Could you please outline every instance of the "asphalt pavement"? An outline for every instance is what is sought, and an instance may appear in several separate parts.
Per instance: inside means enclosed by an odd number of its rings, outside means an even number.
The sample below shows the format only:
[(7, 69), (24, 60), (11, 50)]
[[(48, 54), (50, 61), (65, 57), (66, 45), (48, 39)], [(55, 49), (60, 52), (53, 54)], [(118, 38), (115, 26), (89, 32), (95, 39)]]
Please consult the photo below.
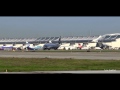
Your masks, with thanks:
[(81, 59), (93, 59), (91, 60), (95, 59), (99, 59), (102, 60), (100, 59), (109, 60), (120, 60), (120, 52), (24, 52), (20, 51), (22, 52), (18, 52), (4, 51), (0, 51), (0, 57), (11, 57), (26, 58), (62, 58), (60, 59), (64, 58), (62, 59), (66, 58)]

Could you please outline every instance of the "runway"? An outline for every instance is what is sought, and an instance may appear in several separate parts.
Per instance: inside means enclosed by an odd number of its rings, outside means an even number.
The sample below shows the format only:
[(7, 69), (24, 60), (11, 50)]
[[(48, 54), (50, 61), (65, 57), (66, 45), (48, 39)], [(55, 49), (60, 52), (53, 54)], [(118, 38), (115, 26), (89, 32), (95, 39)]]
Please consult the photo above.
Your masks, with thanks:
[(81, 59), (93, 59), (91, 60), (97, 59), (112, 60), (120, 60), (120, 52), (24, 52), (20, 51), (22, 52), (18, 52), (4, 51), (0, 51), (0, 57), (11, 57), (26, 58), (62, 58), (60, 59), (64, 58), (62, 59), (66, 58)]

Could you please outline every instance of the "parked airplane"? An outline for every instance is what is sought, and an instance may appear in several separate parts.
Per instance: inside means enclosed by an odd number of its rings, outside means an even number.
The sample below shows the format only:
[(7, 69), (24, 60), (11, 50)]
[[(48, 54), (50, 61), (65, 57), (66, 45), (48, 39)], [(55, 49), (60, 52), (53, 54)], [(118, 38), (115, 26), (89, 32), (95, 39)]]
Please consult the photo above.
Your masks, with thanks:
[(20, 48), (22, 46), (17, 46), (13, 44), (14, 45), (6, 45), (0, 46), (0, 50), (16, 50)]
[(2, 46), (1, 45), (0, 50), (13, 50), (13, 46)]
[(57, 50), (59, 47), (61, 43), (61, 37), (60, 35), (58, 42), (59, 43), (52, 43), (52, 41), (48, 41), (50, 42), (45, 44), (44, 43), (43, 50), (48, 50), (52, 49)]
[(36, 45), (32, 44), (34, 45), (30, 45), (30, 43), (26, 42), (26, 46), (25, 46), (27, 50), (38, 50), (42, 49), (42, 46)]

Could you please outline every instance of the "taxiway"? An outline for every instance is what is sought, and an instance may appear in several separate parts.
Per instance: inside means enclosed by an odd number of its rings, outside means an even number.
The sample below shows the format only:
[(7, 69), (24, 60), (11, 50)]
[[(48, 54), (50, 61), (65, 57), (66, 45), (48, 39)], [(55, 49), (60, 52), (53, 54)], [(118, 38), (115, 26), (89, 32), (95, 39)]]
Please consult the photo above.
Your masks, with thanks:
[(80, 59), (93, 59), (91, 60), (95, 59), (99, 59), (102, 60), (100, 59), (109, 60), (120, 60), (120, 52), (13, 52), (9, 51), (11, 52), (7, 51), (0, 51), (0, 57), (11, 57), (26, 58), (62, 58), (60, 59), (65, 58)]

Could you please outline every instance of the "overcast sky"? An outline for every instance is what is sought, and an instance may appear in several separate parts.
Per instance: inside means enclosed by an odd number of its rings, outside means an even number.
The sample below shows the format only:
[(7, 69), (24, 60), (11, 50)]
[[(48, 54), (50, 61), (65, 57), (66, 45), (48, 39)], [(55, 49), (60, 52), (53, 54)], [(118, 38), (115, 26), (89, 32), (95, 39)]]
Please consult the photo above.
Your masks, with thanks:
[(14, 16), (9, 17), (7, 16), (1, 16), (0, 19), (0, 38), (22, 38), (45, 37), (49, 36), (47, 37), (57, 36), (55, 37), (64, 36), (85, 36), (92, 35), (90, 36), (96, 35), (100, 35), (112, 33), (120, 33), (120, 17), (118, 16), (100, 16), (64, 16), (59, 17), (57, 16), (49, 16), (51, 17), (45, 16), (30, 16), (32, 17), (26, 16), (20, 16), (22, 17)]

